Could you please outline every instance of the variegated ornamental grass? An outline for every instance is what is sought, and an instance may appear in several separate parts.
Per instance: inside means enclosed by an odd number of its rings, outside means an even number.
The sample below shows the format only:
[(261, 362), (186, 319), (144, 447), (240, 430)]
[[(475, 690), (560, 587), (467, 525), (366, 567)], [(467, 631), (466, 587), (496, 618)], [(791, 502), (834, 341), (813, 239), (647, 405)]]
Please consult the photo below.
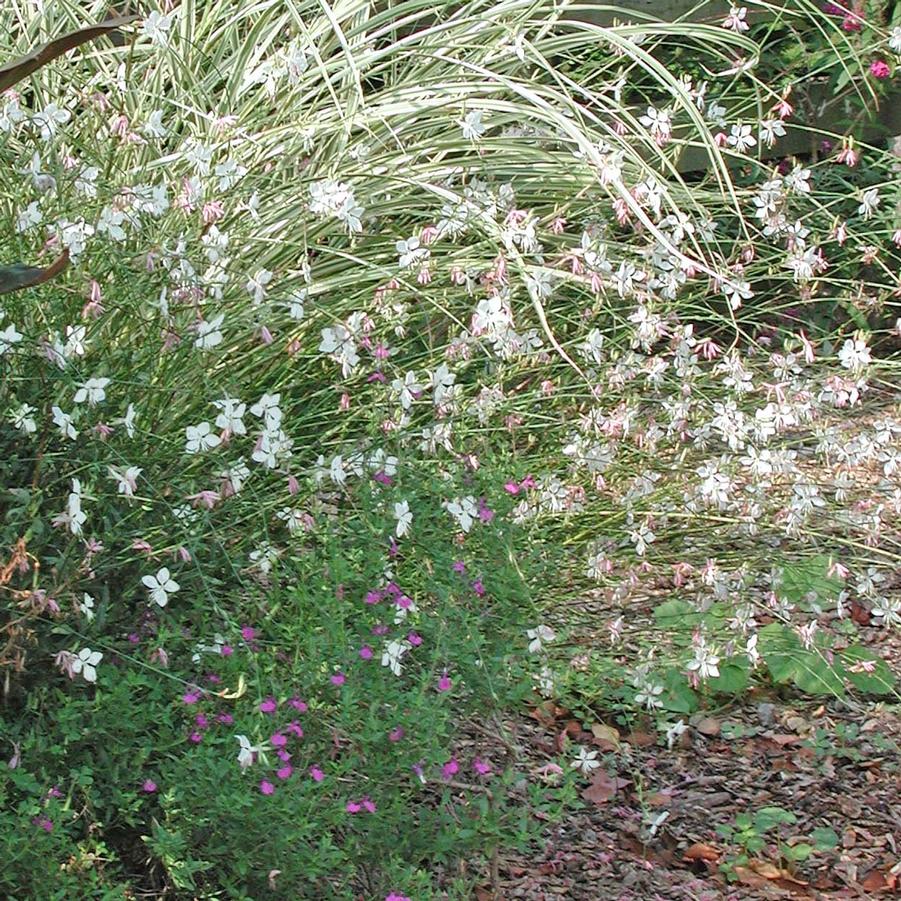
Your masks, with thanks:
[[(458, 784), (492, 778), (491, 762), (455, 752), (455, 719), (524, 693), (522, 672), (544, 693), (609, 684), (614, 704), (649, 710), (664, 737), (709, 693), (733, 693), (764, 674), (811, 691), (892, 690), (884, 662), (850, 635), (846, 610), (853, 601), (886, 627), (901, 621), (893, 568), (898, 558), (899, 475), (897, 402), (898, 182), (890, 155), (867, 145), (817, 161), (759, 162), (793, 116), (791, 93), (755, 80), (754, 63), (765, 51), (732, 14), (724, 23), (587, 25), (575, 5), (519, 2), (453, 4), (188, 1), (160, 8), (30, 75), (0, 105), (3, 263), (70, 260), (57, 278), (5, 295), (0, 333), (4, 507), (4, 660), (10, 709), (91, 709), (96, 728), (140, 704), (161, 732), (136, 726), (106, 774), (127, 817), (112, 813), (17, 719), (17, 822), (61, 842), (43, 857), (55, 867), (93, 815), (150, 847), (149, 880), (182, 891), (382, 892), (440, 890), (420, 865), (441, 855), (412, 834), (386, 851), (384, 825), (440, 813)], [(107, 4), (11, 2), (0, 11), (5, 57), (106, 17)], [(605, 644), (572, 661), (563, 640), (581, 626), (563, 605), (584, 599), (598, 581), (608, 596), (589, 624), (615, 641), (640, 636), (625, 675)], [(708, 79), (691, 81), (665, 66), (667, 45), (676, 37), (694, 42)], [(674, 595), (651, 622), (630, 616), (629, 600), (665, 574)], [(112, 876), (76, 867), (69, 890), (88, 892), (126, 875), (128, 854), (117, 844)], [(486, 807), (477, 821), (495, 843), (512, 828), (518, 801), (507, 812)], [(711, 169), (686, 176), (677, 165), (685, 146), (705, 147)], [(268, 846), (243, 839), (239, 816), (270, 821)], [(577, 81), (568, 62), (591, 49), (598, 66)], [(65, 804), (37, 797), (43, 780), (64, 785)], [(441, 856), (468, 840), (443, 822)], [(36, 864), (22, 845), (12, 849), (22, 873)], [(865, 91), (867, 61), (848, 59)], [(298, 804), (314, 825), (295, 835)], [(862, 423), (841, 432), (846, 411)]]

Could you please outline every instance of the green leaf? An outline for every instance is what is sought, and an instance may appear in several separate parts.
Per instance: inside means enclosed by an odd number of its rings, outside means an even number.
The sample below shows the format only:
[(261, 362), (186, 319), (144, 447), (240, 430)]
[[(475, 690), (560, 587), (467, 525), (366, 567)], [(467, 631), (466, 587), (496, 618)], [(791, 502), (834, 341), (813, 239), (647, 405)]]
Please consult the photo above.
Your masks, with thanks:
[(816, 848), (821, 851), (832, 850), (838, 847), (840, 840), (838, 835), (833, 829), (826, 827), (818, 827), (812, 831), (811, 838)]
[(777, 683), (783, 683), (790, 682), (795, 676), (799, 656), (802, 652), (800, 642), (795, 634), (785, 626), (779, 623), (772, 623), (759, 630), (759, 639), (758, 643), (759, 651), (765, 662), (772, 678)]
[(709, 680), (707, 684), (714, 691), (729, 694), (736, 694), (742, 692), (747, 686), (749, 682), (749, 672), (746, 658), (733, 657), (728, 659), (719, 666), (720, 675)]
[(792, 812), (780, 807), (774, 806), (762, 808), (755, 813), (754, 820), (754, 825), (756, 830), (761, 833), (764, 833), (783, 824), (792, 825), (796, 822), (796, 817)]
[(0, 295), (35, 286), (47, 281), (54, 277), (64, 270), (69, 265), (69, 255), (67, 249), (48, 267), (31, 267), (21, 263), (8, 266), (0, 267)]
[(859, 645), (851, 645), (839, 655), (845, 676), (852, 685), (859, 691), (870, 694), (889, 694), (893, 692), (896, 680), (885, 661), (879, 658), (868, 649)]
[(812, 694), (827, 694), (840, 697), (845, 695), (845, 691), (842, 668), (835, 666), (831, 666), (820, 654), (813, 652), (802, 652), (799, 656), (794, 675), (794, 683), (800, 690)]
[(669, 669), (664, 677), (664, 693), (659, 697), (665, 709), (672, 712), (689, 714), (697, 710), (699, 705), (697, 695), (690, 687), (684, 675), (679, 670)]
[(821, 603), (836, 600), (843, 586), (839, 579), (828, 574), (831, 563), (830, 558), (824, 555), (819, 555), (811, 558), (787, 564), (782, 568), (780, 584), (778, 590), (779, 595), (794, 603), (800, 603), (810, 595), (814, 595), (817, 601)]
[(139, 20), (140, 16), (130, 15), (112, 18), (99, 24), (76, 30), (46, 43), (24, 56), (16, 58), (0, 67), (0, 93), (4, 92), (21, 80), (70, 50)]
[(661, 628), (667, 630), (690, 630), (696, 627), (701, 619), (701, 615), (692, 605), (685, 601), (677, 599), (671, 599), (657, 606), (653, 612), (654, 619)]

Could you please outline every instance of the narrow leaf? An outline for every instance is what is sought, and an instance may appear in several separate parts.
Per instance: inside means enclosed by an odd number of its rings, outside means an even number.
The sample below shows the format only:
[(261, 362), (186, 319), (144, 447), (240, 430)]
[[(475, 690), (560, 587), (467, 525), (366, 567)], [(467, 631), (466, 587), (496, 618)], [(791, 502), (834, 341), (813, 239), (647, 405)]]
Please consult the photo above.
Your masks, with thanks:
[(46, 43), (24, 56), (14, 59), (0, 67), (0, 94), (21, 80), (70, 50), (134, 22), (141, 17), (134, 15), (111, 18), (99, 24), (76, 30)]

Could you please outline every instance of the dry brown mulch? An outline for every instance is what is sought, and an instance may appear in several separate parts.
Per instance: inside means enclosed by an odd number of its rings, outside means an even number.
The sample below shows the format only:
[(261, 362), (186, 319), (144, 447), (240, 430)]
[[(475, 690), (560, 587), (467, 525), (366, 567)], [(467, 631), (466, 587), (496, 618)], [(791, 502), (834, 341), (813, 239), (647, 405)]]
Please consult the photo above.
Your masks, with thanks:
[[(479, 890), (478, 901), (497, 899), (619, 901), (770, 899), (869, 899), (901, 896), (901, 715), (874, 705), (865, 712), (840, 705), (761, 697), (724, 714), (696, 716), (671, 751), (659, 743), (657, 735), (638, 730), (617, 736), (611, 724), (575, 722), (566, 711), (547, 703), (527, 717), (505, 722), (506, 743), (497, 747), (497, 759), (517, 757), (517, 766), (538, 780), (541, 767), (561, 759), (560, 749), (582, 744), (600, 750), (603, 764), (590, 800), (546, 831), (544, 848), (531, 856), (502, 851), (496, 862), (496, 882)], [(732, 867), (729, 879), (721, 868), (740, 853), (738, 847), (717, 834), (716, 826), (733, 823), (737, 814), (771, 806), (781, 807), (795, 814), (796, 824), (781, 827), (781, 838), (789, 844), (809, 838), (814, 829), (832, 828), (840, 844), (833, 850), (816, 851), (804, 862), (793, 866), (782, 860), (775, 842), (770, 842), (745, 866)], [(654, 836), (648, 835), (648, 823), (667, 813)], [(855, 737), (842, 739), (841, 728), (858, 728)], [(479, 741), (484, 748), (485, 730), (480, 727)]]

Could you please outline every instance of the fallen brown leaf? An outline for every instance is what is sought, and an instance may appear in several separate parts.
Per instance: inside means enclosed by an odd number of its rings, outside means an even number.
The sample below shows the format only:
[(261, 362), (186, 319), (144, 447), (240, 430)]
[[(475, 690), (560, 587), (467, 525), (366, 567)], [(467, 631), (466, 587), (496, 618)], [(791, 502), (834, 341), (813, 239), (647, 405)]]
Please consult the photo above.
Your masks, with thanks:
[(619, 789), (624, 788), (630, 784), (628, 780), (612, 777), (603, 770), (597, 770), (592, 778), (591, 784), (580, 795), (585, 800), (600, 805), (607, 803), (614, 797)]
[(713, 846), (702, 843), (695, 843), (687, 849), (682, 859), (689, 862), (701, 860), (703, 861), (718, 862), (721, 852)]

